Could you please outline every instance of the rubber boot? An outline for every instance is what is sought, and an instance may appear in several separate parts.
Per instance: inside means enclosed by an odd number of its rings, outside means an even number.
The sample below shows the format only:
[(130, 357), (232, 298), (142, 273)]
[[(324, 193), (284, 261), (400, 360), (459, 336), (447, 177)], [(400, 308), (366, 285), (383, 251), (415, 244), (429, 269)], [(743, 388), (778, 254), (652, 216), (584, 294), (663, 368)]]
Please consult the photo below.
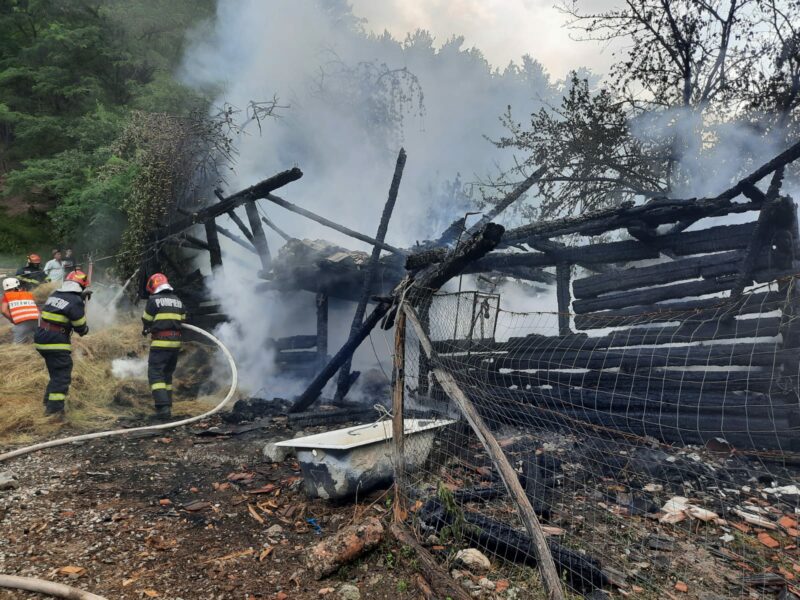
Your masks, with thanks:
[(54, 416), (56, 420), (64, 420), (64, 401), (45, 401), (45, 416)]
[(171, 414), (171, 401), (168, 390), (164, 389), (157, 389), (152, 391), (152, 395), (154, 400), (155, 414), (156, 418), (161, 419), (166, 418), (170, 418)]

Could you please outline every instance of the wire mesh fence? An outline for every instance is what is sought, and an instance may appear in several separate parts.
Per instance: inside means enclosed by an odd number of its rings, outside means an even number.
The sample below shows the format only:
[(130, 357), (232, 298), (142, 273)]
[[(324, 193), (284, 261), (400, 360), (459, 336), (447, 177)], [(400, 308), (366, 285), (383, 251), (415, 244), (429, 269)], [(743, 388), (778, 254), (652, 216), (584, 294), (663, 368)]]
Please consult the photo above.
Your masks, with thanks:
[[(787, 279), (747, 291), (737, 298), (706, 298), (688, 310), (677, 304), (656, 310), (570, 315), (571, 334), (559, 335), (558, 313), (504, 311), (493, 297), (485, 302), (475, 293), (406, 297), (421, 328), (406, 326), (404, 363), (405, 473), (402, 492), (419, 535), (475, 597), (545, 598), (534, 545), (507, 490), (474, 427), (468, 424), (439, 375), (448, 373), (497, 440), (541, 523), (566, 597), (603, 597), (600, 589), (636, 598), (744, 598), (799, 594), (800, 554), (797, 549), (800, 457), (798, 382), (800, 356), (795, 331), (795, 279)], [(464, 567), (456, 554), (467, 548), (478, 549), (493, 561), (486, 576)]]

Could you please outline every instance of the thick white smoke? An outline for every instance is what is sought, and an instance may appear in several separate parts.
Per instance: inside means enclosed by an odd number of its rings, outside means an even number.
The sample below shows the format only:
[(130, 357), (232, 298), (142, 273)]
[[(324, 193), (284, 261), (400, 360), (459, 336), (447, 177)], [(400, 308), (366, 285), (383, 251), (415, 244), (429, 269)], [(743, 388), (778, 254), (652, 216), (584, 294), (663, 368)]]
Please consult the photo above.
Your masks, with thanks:
[[(387, 34), (378, 37), (367, 34), (343, 3), (220, 0), (215, 24), (197, 34), (184, 62), (183, 79), (194, 86), (221, 90), (216, 101), (244, 109), (251, 100), (267, 100), (276, 95), (286, 107), (277, 119), (262, 121), (260, 130), (252, 124), (236, 142), (239, 154), (235, 170), (228, 179), (227, 191), (235, 191), (295, 165), (304, 170), (304, 178), (277, 192), (287, 200), (367, 234), (374, 235), (387, 194), (398, 149), (404, 145), (409, 157), (386, 241), (403, 247), (436, 236), (456, 218), (475, 207), (461, 188), (466, 184), (513, 167), (512, 156), (504, 156), (485, 137), (497, 138), (502, 131), (498, 117), (511, 103), (525, 115), (558, 98), (557, 90), (540, 64), (528, 57), (500, 72), (489, 65), (477, 50), (463, 49), (461, 39), (437, 41), (419, 30), (400, 42)], [(269, 295), (254, 292), (258, 260), (228, 243), (223, 251), (241, 257), (249, 268), (227, 259), (218, 287), (223, 307), (235, 320), (221, 330), (224, 341), (233, 347), (244, 373), (245, 386), (253, 393), (269, 382), (270, 367), (263, 353), (263, 338), (314, 332), (313, 294)], [(368, 246), (263, 201), (259, 204), (282, 229), (297, 238), (323, 238), (351, 249), (370, 251)], [(334, 352), (347, 336), (353, 305), (332, 301), (330, 347)], [(355, 357), (356, 366), (369, 367), (377, 363), (372, 346), (366, 342)], [(269, 229), (267, 235), (274, 255), (283, 241)], [(386, 357), (386, 343), (376, 332), (374, 341), (378, 353)], [(290, 393), (272, 389), (266, 394)]]

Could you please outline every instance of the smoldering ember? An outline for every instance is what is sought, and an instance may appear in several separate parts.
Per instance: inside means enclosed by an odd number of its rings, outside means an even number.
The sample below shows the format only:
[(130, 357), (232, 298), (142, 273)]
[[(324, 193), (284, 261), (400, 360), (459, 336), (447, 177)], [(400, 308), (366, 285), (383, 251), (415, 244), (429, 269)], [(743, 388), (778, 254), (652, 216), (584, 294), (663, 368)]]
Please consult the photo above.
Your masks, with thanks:
[[(2, 284), (0, 420), (0, 598), (337, 599), (800, 598), (800, 289), (800, 235), (797, 201), (800, 165), (800, 4), (791, 2), (629, 0), (592, 12), (580, 1), (548, 7), (513, 1), (434, 9), (429, 3), (388, 4), (209, 0), (60, 3), (19, 0), (0, 5), (0, 277)], [(525, 43), (531, 51), (502, 70), (497, 65)]]

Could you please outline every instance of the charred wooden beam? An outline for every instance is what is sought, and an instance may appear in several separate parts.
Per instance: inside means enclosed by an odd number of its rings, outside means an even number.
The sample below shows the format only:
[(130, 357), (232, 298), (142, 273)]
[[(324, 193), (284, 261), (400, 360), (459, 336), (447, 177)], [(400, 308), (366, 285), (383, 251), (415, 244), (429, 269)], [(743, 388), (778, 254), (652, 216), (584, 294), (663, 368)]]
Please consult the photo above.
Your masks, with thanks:
[(348, 228), (293, 204), (273, 194), (266, 194), (264, 198), (290, 211), (303, 216), (307, 218), (348, 236), (390, 252), (399, 256), (406, 256), (409, 252), (400, 249)]
[(606, 209), (585, 214), (578, 217), (569, 217), (545, 223), (535, 223), (508, 231), (504, 239), (504, 244), (510, 244), (535, 238), (551, 238), (576, 233), (584, 235), (597, 235), (614, 229), (625, 228), (632, 222), (641, 222), (651, 227), (663, 224), (686, 220), (692, 221), (717, 214), (721, 210), (730, 213), (758, 208), (758, 204), (753, 205), (731, 204), (731, 200), (771, 173), (800, 157), (800, 141), (731, 187), (714, 198), (685, 200), (655, 199), (637, 207), (629, 203), (618, 208)]
[(669, 321), (683, 321), (689, 319), (717, 319), (723, 314), (740, 315), (768, 312), (782, 308), (786, 299), (785, 295), (778, 292), (745, 294), (737, 301), (733, 302), (728, 298), (717, 297), (659, 304), (636, 306), (585, 314), (575, 315), (575, 324), (578, 329), (588, 329), (637, 325)]
[(318, 292), (315, 298), (317, 322), (316, 344), (320, 365), (327, 359), (328, 347), (328, 329), (329, 301), (327, 293), (323, 292)]
[[(752, 279), (757, 263), (774, 234), (784, 223), (791, 223), (797, 210), (793, 202), (788, 198), (776, 198), (781, 184), (775, 186), (771, 185), (757, 222), (755, 230), (738, 271), (738, 276), (731, 290), (731, 297), (739, 297)], [(780, 182), (782, 175), (782, 168), (775, 172), (773, 179)]]
[[(227, 229), (214, 222), (217, 233), (227, 238), (236, 244), (252, 253), (257, 254), (255, 247), (248, 241), (242, 239)], [(192, 214), (187, 211), (182, 209), (177, 209), (183, 214)], [(187, 239), (191, 237), (184, 233), (182, 236)]]
[[(228, 215), (234, 222), (248, 241), (252, 244), (253, 240), (253, 235), (247, 227), (234, 211), (235, 210), (229, 210), (227, 213)], [(225, 202), (225, 198), (221, 190), (215, 188), (214, 192), (217, 197), (221, 202)]]
[(434, 342), (434, 347), (440, 354), (448, 354), (466, 352), (507, 352), (512, 354), (523, 351), (534, 350), (543, 352), (570, 349), (595, 351), (608, 348), (647, 345), (687, 343), (698, 341), (716, 341), (724, 339), (738, 339), (760, 337), (773, 337), (778, 336), (781, 316), (734, 320), (722, 320), (713, 316), (705, 320), (696, 321), (690, 320), (676, 326), (633, 328), (614, 331), (608, 335), (591, 337), (584, 334), (574, 334), (554, 336), (534, 335), (511, 338), (504, 342), (498, 342), (490, 340), (447, 340)]
[(547, 170), (547, 166), (542, 166), (533, 173), (496, 204), (477, 222), (466, 231), (467, 236), (471, 236), (483, 228), (488, 223), (492, 221), (512, 204), (515, 202), (536, 183), (540, 180)]
[(712, 392), (752, 391), (762, 393), (780, 390), (785, 386), (797, 386), (797, 377), (787, 378), (769, 370), (759, 371), (748, 370), (732, 371), (672, 371), (648, 369), (642, 372), (629, 373), (594, 370), (579, 373), (554, 370), (545, 370), (533, 372), (517, 371), (503, 373), (491, 372), (485, 373), (485, 381), (487, 385), (508, 388), (513, 386), (521, 389), (553, 385), (597, 389), (619, 393), (657, 392), (664, 389), (676, 395), (681, 392), (697, 394)]
[[(435, 265), (420, 273), (416, 280), (405, 280), (398, 285), (394, 293), (396, 297), (404, 293), (409, 298), (419, 301), (427, 298), (453, 277), (463, 271), (466, 266), (492, 250), (500, 241), (504, 230), (502, 226), (490, 223), (479, 234), (468, 240), (452, 253), (448, 260), (440, 264)], [(296, 400), (289, 412), (299, 412), (307, 409), (317, 398), (328, 381), (368, 335), (381, 319), (390, 315), (391, 303), (380, 302), (368, 317), (358, 331), (356, 336), (349, 339)]]
[(631, 369), (696, 366), (771, 366), (784, 358), (796, 361), (798, 357), (795, 350), (783, 350), (781, 345), (776, 343), (741, 342), (732, 344), (709, 346), (693, 346), (658, 348), (624, 348), (599, 352), (592, 350), (579, 350), (555, 348), (538, 348), (516, 352), (512, 354), (480, 354), (450, 359), (458, 364), (494, 370), (507, 369), (516, 370), (535, 369), (601, 369), (616, 368)]
[(297, 427), (311, 427), (321, 425), (332, 425), (353, 422), (369, 422), (374, 421), (376, 417), (375, 408), (362, 406), (360, 407), (338, 408), (330, 410), (316, 410), (305, 412), (287, 414), (289, 426)]
[[(793, 429), (787, 425), (797, 413), (797, 408), (773, 399), (767, 395), (754, 393), (737, 395), (715, 392), (701, 395), (656, 391), (634, 395), (622, 392), (618, 393), (578, 388), (555, 387), (547, 391), (521, 390), (503, 390), (497, 402), (502, 405), (502, 400), (512, 400), (520, 404), (529, 404), (559, 412), (579, 415), (584, 411), (595, 411), (609, 415), (618, 414), (638, 414), (640, 419), (658, 422), (661, 418), (690, 417), (696, 429), (705, 430), (709, 423), (714, 423), (716, 428), (723, 423), (729, 431), (772, 432), (781, 427), (786, 435)], [(744, 430), (737, 427), (736, 422), (748, 425)]]
[(655, 287), (639, 290), (610, 294), (594, 298), (576, 300), (573, 305), (573, 310), (577, 314), (655, 303), (660, 301), (685, 298), (716, 293), (730, 289), (733, 282), (733, 277), (723, 277), (689, 282), (660, 287)]
[(784, 167), (788, 164), (800, 158), (800, 142), (793, 145), (746, 177), (741, 180), (735, 185), (718, 196), (717, 199), (724, 200), (729, 200), (741, 194), (744, 189), (753, 186), (766, 176)]
[[(567, 248), (566, 244), (551, 240), (535, 240), (528, 243), (529, 247), (544, 253), (554, 253), (557, 255)], [(588, 262), (574, 263), (590, 271), (605, 273), (614, 270), (614, 268), (606, 265)]]
[[(413, 305), (422, 305), (451, 278), (465, 271), (469, 265), (479, 260), (499, 244), (505, 230), (502, 226), (489, 222), (480, 233), (467, 240), (448, 254), (448, 258), (443, 262), (433, 264), (418, 273), (414, 279), (409, 279), (412, 283), (407, 289), (407, 299)], [(384, 324), (384, 328), (390, 328), (392, 322), (391, 315)]]
[(248, 242), (246, 242), (225, 228), (215, 224), (215, 228), (218, 233), (231, 240), (236, 244), (252, 253), (257, 254), (255, 247)]
[(573, 293), (577, 299), (589, 298), (607, 293), (663, 284), (702, 277), (707, 278), (735, 274), (743, 257), (743, 251), (732, 251), (693, 257), (646, 266), (627, 269), (611, 277), (600, 275), (579, 279), (573, 282)]
[(570, 287), (571, 265), (568, 263), (559, 263), (556, 267), (558, 319), (559, 335), (564, 336), (571, 334), (570, 325), (570, 312), (571, 294)]
[(257, 206), (255, 202), (245, 203), (245, 209), (252, 232), (252, 243), (256, 248), (263, 270), (269, 270), (271, 263), (271, 256), (267, 240), (259, 216)]
[(302, 171), (297, 168), (279, 173), (248, 188), (232, 195), (217, 204), (202, 209), (188, 217), (175, 222), (159, 232), (161, 238), (180, 232), (196, 224), (205, 223), (230, 211), (245, 203), (266, 197), (269, 193), (302, 177)]
[(352, 336), (340, 349), (318, 374), (301, 395), (295, 401), (289, 412), (301, 412), (307, 410), (317, 399), (323, 388), (334, 374), (338, 371), (340, 366), (349, 358), (360, 344), (387, 313), (391, 306), (386, 303), (379, 303), (370, 314), (359, 329), (356, 336)]
[(726, 225), (714, 227), (701, 231), (684, 232), (660, 236), (647, 244), (632, 240), (626, 241), (594, 244), (575, 247), (569, 247), (545, 253), (493, 253), (474, 263), (469, 267), (469, 272), (480, 272), (494, 270), (501, 266), (518, 266), (539, 267), (554, 266), (561, 262), (584, 265), (588, 264), (626, 262), (659, 258), (663, 250), (669, 250), (679, 255), (687, 255), (743, 249), (748, 246), (755, 227), (755, 222), (736, 225)]
[[(426, 353), (423, 350), (418, 353), (418, 390), (421, 395), (429, 395), (432, 381), (430, 376), (432, 364)], [(424, 303), (419, 307), (418, 316), (421, 325), (426, 332), (430, 332), (430, 303)]]
[(446, 248), (439, 247), (416, 252), (411, 254), (406, 258), (405, 265), (405, 269), (411, 272), (415, 272), (428, 267), (434, 264), (443, 262), (446, 259), (448, 252)]
[[(373, 249), (364, 274), (364, 281), (361, 294), (353, 318), (349, 335), (354, 336), (362, 324), (367, 305), (377, 281), (381, 248), (376, 245)], [(393, 210), (395, 205), (406, 160), (406, 153), (402, 147), (398, 155), (388, 197), (384, 207), (375, 240), (380, 243), (384, 242)], [(351, 366), (351, 359), (347, 359), (340, 369), (337, 383), (336, 400), (340, 400), (345, 397), (351, 386), (351, 379), (349, 375)]]
[(262, 222), (272, 229), (274, 231), (281, 237), (287, 242), (293, 238), (286, 233), (265, 216), (262, 216)]
[(757, 203), (762, 204), (766, 199), (766, 194), (759, 189), (753, 185), (748, 185), (742, 188), (742, 194), (750, 200)]
[(733, 416), (718, 414), (700, 414), (691, 410), (661, 413), (657, 408), (647, 411), (626, 410), (615, 412), (585, 407), (578, 409), (554, 409), (498, 399), (491, 407), (493, 414), (503, 422), (517, 425), (521, 422), (536, 423), (538, 427), (567, 428), (573, 429), (585, 427), (588, 432), (596, 427), (601, 431), (613, 430), (617, 436), (626, 433), (638, 436), (649, 436), (667, 443), (688, 444), (702, 444), (716, 437), (723, 437), (738, 449), (743, 450), (757, 449), (798, 450), (798, 441), (791, 413), (776, 418), (763, 409), (759, 411), (763, 416), (751, 414)]
[[(677, 300), (696, 296), (700, 296), (730, 290), (736, 281), (737, 275), (722, 275), (717, 277), (690, 282), (610, 294), (592, 298), (577, 300), (573, 303), (573, 309), (575, 313), (585, 313), (634, 306), (650, 304), (673, 299)], [(754, 281), (760, 283), (767, 282), (794, 274), (794, 269), (786, 271), (769, 271), (765, 270), (752, 274), (753, 278), (745, 280), (745, 285), (749, 285)], [(737, 297), (732, 295), (730, 301)]]
[(209, 251), (210, 249), (209, 245), (205, 242), (194, 236), (187, 234), (183, 234), (180, 239), (185, 242), (192, 247), (202, 250)]
[(492, 271), (501, 275), (510, 276), (518, 279), (551, 285), (555, 284), (557, 279), (556, 275), (543, 270), (524, 266), (504, 266)]
[(209, 247), (210, 261), (213, 270), (222, 266), (221, 250), (217, 233), (216, 225), (213, 219), (204, 223), (208, 247)]

